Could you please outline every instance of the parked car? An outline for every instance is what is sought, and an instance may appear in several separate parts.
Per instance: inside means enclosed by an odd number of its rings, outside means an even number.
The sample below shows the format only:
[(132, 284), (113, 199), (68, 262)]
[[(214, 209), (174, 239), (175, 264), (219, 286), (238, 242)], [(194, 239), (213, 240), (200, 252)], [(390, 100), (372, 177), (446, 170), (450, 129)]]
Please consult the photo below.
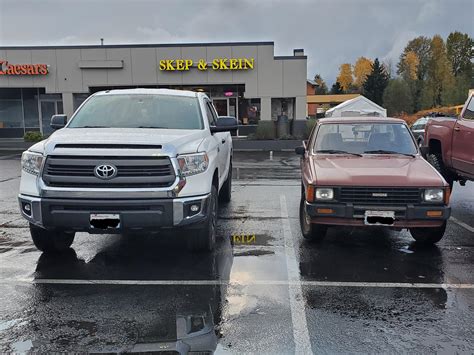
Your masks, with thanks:
[(411, 130), (415, 138), (418, 145), (418, 146), (422, 146), (423, 145), (426, 122), (427, 123), (429, 119), (429, 117), (423, 117), (419, 119), (411, 126)]
[(158, 231), (163, 228), (190, 228), (196, 231), (187, 235), (190, 249), (211, 250), (215, 245), (218, 199), (228, 202), (231, 198), (232, 168), (232, 141), (229, 131), (237, 129), (237, 122), (227, 117), (220, 120), (211, 102), (205, 94), (185, 91), (156, 89), (133, 89), (99, 92), (87, 99), (68, 122), (65, 115), (52, 116), (51, 126), (58, 130), (47, 139), (36, 144), (23, 154), (19, 200), (21, 213), (30, 223), (31, 236), (37, 248), (46, 252), (64, 251), (72, 244), (76, 232), (105, 233), (124, 233), (136, 231)]
[(465, 184), (466, 180), (474, 180), (474, 101), (473, 94), (471, 94), (464, 106), (459, 117), (455, 119), (447, 118), (434, 118), (430, 120), (425, 129), (425, 137), (424, 141), (427, 148), (427, 160), (441, 173), (448, 183), (452, 186), (454, 181), (459, 181), (461, 185)]
[(359, 226), (363, 227), (382, 226), (398, 230), (408, 228), (416, 241), (423, 243), (436, 243), (443, 237), (450, 212), (449, 201), (450, 187), (440, 174), (422, 157), (408, 126), (403, 120), (383, 117), (344, 117), (322, 119), (318, 121), (305, 145), (296, 149), (296, 153), (301, 155), (302, 182), (300, 212), (300, 220), (303, 237), (313, 240), (322, 240), (330, 226)]

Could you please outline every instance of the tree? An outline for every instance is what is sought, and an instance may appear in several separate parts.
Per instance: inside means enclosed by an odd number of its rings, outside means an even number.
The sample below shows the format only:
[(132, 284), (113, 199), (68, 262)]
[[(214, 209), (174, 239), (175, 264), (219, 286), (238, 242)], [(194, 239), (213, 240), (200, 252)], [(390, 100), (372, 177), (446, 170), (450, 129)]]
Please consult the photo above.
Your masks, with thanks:
[(412, 98), (411, 91), (406, 81), (400, 78), (395, 79), (391, 79), (388, 84), (384, 92), (383, 97), (383, 102), (384, 106), (387, 110), (390, 116), (398, 116), (403, 113), (413, 113), (413, 102)]
[(354, 79), (354, 84), (356, 88), (361, 89), (368, 75), (371, 73), (372, 69), (372, 61), (369, 59), (364, 57), (360, 57), (356, 62), (353, 69)]
[(429, 108), (444, 105), (448, 105), (453, 103), (454, 76), (453, 75), (450, 61), (449, 61), (445, 44), (441, 36), (435, 35), (432, 40), (431, 45), (431, 55), (427, 71), (427, 79), (422, 92), (422, 103), (425, 108)]
[(468, 34), (464, 34), (457, 32), (450, 33), (447, 39), (446, 45), (447, 53), (448, 58), (451, 64), (452, 69), (454, 76), (465, 74), (472, 75), (472, 60), (474, 56), (474, 42), (472, 38), (470, 38)]
[(339, 82), (337, 80), (332, 86), (330, 92), (330, 94), (342, 94), (343, 92), (343, 91)]
[(372, 66), (372, 72), (368, 75), (366, 80), (363, 86), (364, 92), (364, 96), (376, 103), (382, 106), (383, 100), (383, 93), (388, 83), (389, 78), (385, 68), (379, 61), (377, 57)]
[[(408, 82), (413, 98), (414, 110), (418, 112), (421, 108), (421, 95), (427, 74), (428, 66), (431, 56), (431, 40), (428, 38), (423, 36), (419, 36), (408, 42), (400, 57), (399, 63), (397, 65), (397, 73), (403, 77)], [(413, 71), (416, 63), (416, 79), (412, 78)], [(414, 59), (416, 55), (417, 60)]]
[(328, 88), (325, 82), (322, 78), (320, 74), (316, 74), (314, 78), (314, 80), (317, 85), (315, 92), (317, 94), (323, 94), (323, 95), (328, 93)]
[(352, 70), (351, 64), (347, 63), (345, 63), (340, 66), (339, 70), (339, 74), (337, 77), (337, 83), (338, 81), (341, 87), (344, 92), (348, 91), (351, 87), (353, 83), (353, 79)]

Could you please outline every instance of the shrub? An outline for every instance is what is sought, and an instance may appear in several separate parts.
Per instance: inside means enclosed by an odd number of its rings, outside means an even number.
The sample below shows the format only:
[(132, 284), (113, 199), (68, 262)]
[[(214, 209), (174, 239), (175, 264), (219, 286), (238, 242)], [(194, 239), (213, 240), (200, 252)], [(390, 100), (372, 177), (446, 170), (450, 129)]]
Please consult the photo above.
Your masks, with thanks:
[(275, 139), (275, 125), (273, 121), (259, 121), (256, 131), (255, 135), (256, 139), (262, 140), (267, 139)]
[(24, 140), (27, 142), (38, 142), (44, 139), (43, 135), (39, 132), (35, 131), (29, 131), (24, 134)]

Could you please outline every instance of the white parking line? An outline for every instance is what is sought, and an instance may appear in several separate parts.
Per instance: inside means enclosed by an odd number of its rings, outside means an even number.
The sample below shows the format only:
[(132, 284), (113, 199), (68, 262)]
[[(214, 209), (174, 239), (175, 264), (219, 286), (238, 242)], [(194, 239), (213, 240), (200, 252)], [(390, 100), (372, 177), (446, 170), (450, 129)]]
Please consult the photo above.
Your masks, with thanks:
[(215, 285), (228, 286), (292, 286), (299, 287), (303, 286), (324, 287), (358, 288), (362, 287), (369, 288), (403, 288), (426, 289), (434, 289), (438, 288), (447, 289), (474, 289), (474, 284), (470, 283), (407, 283), (385, 282), (350, 282), (298, 280), (251, 280), (243, 282), (237, 281), (205, 280), (103, 280), (97, 279), (93, 280), (81, 279), (44, 279), (22, 278), (6, 278), (0, 280), (0, 284), (10, 283), (45, 284), (74, 285), (116, 285), (149, 286), (211, 286)]
[(300, 278), (300, 274), (295, 251), (294, 239), (289, 222), (286, 199), (284, 195), (280, 195), (281, 217), (282, 221), (285, 246), (286, 263), (287, 267), (289, 290), (290, 307), (293, 327), (293, 333), (295, 345), (295, 354), (313, 354), (310, 341), (306, 316), (305, 309), (305, 305)]
[(451, 216), (450, 219), (452, 221), (460, 226), (473, 233), (474, 233), (474, 227), (472, 227), (465, 223), (459, 220), (454, 217)]

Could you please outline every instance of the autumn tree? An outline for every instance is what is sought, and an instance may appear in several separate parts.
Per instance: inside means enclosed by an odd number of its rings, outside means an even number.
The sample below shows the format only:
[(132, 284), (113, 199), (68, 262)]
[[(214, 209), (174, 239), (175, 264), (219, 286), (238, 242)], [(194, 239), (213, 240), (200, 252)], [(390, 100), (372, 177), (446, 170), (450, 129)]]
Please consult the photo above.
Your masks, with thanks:
[(372, 65), (372, 69), (371, 73), (367, 76), (366, 80), (363, 86), (364, 94), (367, 98), (380, 105), (382, 105), (383, 101), (383, 93), (388, 83), (389, 77), (384, 66), (380, 64), (380, 63), (377, 57)]
[(353, 83), (353, 76), (351, 64), (347, 63), (345, 63), (340, 66), (339, 70), (339, 74), (337, 77), (337, 81), (340, 85), (343, 91), (346, 92), (350, 89)]
[(390, 116), (398, 116), (403, 113), (413, 113), (413, 101), (410, 89), (406, 81), (400, 78), (390, 80), (384, 92), (383, 97), (383, 102), (384, 106), (387, 110)]
[(327, 85), (323, 79), (322, 78), (320, 74), (316, 74), (314, 78), (314, 80), (317, 85), (315, 92), (317, 94), (323, 94), (323, 95), (328, 93), (328, 89)]
[[(401, 75), (407, 82), (409, 86), (413, 99), (414, 110), (417, 111), (421, 109), (421, 94), (427, 74), (428, 67), (431, 56), (431, 40), (428, 38), (423, 36), (419, 36), (408, 42), (400, 57), (399, 63), (397, 65), (397, 74)], [(416, 71), (416, 79), (414, 74)]]
[(435, 35), (432, 40), (431, 45), (431, 55), (427, 71), (427, 79), (422, 92), (422, 104), (425, 108), (429, 108), (444, 105), (449, 105), (454, 101), (453, 97), (454, 81), (451, 64), (448, 58), (446, 46), (441, 36)]
[(362, 87), (368, 75), (371, 73), (372, 69), (372, 61), (369, 59), (364, 57), (360, 57), (356, 62), (353, 68), (354, 80), (354, 85), (360, 90)]

